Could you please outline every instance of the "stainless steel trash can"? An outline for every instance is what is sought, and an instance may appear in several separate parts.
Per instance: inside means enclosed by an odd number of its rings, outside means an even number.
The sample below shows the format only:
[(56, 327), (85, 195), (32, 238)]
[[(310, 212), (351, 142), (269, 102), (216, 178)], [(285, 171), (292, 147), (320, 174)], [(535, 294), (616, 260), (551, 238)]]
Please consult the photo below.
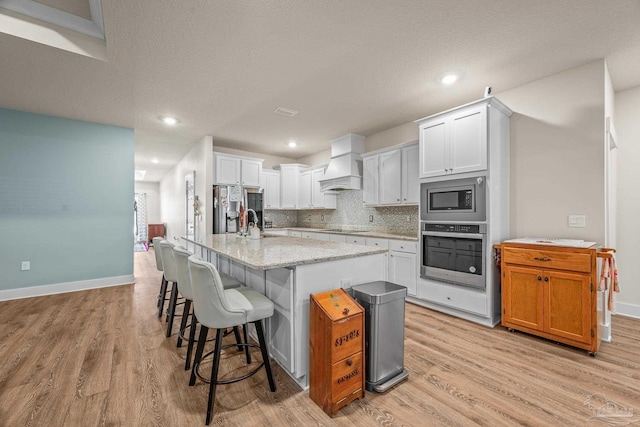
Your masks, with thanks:
[(406, 287), (385, 281), (378, 281), (354, 286), (351, 289), (352, 295), (365, 311), (365, 339), (366, 391), (384, 392), (408, 377), (408, 372), (404, 367), (404, 320)]

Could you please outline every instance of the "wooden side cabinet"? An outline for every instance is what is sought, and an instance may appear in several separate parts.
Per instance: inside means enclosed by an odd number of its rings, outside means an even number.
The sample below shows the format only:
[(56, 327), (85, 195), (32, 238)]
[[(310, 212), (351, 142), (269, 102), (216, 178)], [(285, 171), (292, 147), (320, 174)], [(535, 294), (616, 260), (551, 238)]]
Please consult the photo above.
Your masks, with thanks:
[(601, 339), (600, 323), (598, 319), (597, 302), (597, 271), (596, 264), (597, 252), (595, 248), (579, 248), (538, 245), (504, 243), (500, 246), (502, 261), (502, 325), (512, 330), (518, 330), (588, 350), (590, 355), (596, 356)]
[(310, 296), (310, 308), (309, 397), (332, 417), (337, 411), (355, 399), (363, 397), (365, 384), (364, 367), (364, 315), (363, 310), (342, 288)]
[(147, 236), (148, 238), (148, 242), (151, 243), (153, 238), (156, 237), (165, 237), (165, 228), (164, 224), (148, 224), (148, 231)]

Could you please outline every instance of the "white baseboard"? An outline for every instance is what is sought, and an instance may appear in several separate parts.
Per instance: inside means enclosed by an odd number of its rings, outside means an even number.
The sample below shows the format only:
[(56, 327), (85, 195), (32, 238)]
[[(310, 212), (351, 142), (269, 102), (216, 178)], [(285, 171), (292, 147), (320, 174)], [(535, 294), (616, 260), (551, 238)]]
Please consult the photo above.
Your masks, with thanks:
[(79, 291), (107, 287), (125, 285), (134, 283), (134, 275), (120, 276), (96, 279), (72, 282), (54, 284), (21, 288), (4, 290), (0, 290), (0, 301), (27, 298)]
[(616, 302), (615, 307), (615, 312), (612, 314), (636, 318), (640, 318), (640, 305), (631, 304)]

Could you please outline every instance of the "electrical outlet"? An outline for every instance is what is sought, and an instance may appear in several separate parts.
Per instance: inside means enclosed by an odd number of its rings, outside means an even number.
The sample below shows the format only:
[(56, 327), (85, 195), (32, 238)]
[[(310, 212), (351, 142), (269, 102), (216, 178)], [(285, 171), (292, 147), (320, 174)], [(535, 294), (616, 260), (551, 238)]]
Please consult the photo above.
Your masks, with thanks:
[(406, 217), (407, 222), (411, 222), (411, 215), (407, 215), (407, 219)]
[(286, 220), (289, 221), (290, 217), (289, 219), (289, 215), (286, 215)]
[(324, 215), (321, 215), (321, 219), (320, 217), (321, 222), (324, 222)]
[(373, 222), (373, 215), (370, 215), (369, 218), (369, 222)]
[(26, 271), (30, 270), (30, 261), (22, 261), (21, 264), (21, 269), (22, 271)]
[(309, 213), (308, 217), (308, 221), (311, 222), (312, 221), (312, 217)]

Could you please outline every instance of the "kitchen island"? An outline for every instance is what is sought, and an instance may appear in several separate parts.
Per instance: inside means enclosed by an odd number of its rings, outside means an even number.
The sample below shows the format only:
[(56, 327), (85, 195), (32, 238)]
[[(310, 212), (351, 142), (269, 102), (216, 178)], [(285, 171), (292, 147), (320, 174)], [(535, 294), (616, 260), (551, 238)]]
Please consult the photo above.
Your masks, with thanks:
[(274, 315), (265, 321), (265, 333), (271, 355), (296, 382), (301, 388), (306, 389), (308, 385), (309, 309), (310, 294), (385, 279), (386, 269), (386, 248), (356, 245), (284, 236), (263, 237), (255, 240), (231, 234), (210, 235), (204, 242), (184, 238), (190, 250), (217, 266), (220, 271), (231, 275), (249, 287), (265, 295), (272, 300), (275, 306)]

